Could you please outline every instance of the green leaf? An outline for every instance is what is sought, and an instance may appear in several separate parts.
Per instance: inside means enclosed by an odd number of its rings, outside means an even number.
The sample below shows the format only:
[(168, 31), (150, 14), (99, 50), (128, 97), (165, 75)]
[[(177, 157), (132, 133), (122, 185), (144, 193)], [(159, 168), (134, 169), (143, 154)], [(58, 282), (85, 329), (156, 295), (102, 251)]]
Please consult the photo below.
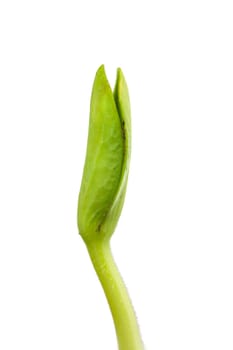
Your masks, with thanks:
[(131, 129), (130, 118), (130, 107), (128, 89), (122, 71), (118, 68), (115, 88), (113, 93), (107, 79), (103, 64), (98, 70), (94, 81), (91, 99), (89, 129), (86, 156), (81, 187), (79, 196), (78, 211), (78, 222), (79, 232), (86, 243), (95, 239), (109, 239), (114, 231), (116, 226), (123, 206), (127, 183), (130, 158)]

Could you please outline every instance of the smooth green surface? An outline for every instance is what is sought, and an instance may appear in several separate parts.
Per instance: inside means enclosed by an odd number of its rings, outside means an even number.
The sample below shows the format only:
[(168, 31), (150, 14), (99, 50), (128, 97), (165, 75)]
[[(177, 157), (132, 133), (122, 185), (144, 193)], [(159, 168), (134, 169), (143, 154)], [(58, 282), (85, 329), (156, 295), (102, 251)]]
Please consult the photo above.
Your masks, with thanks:
[(78, 224), (79, 232), (87, 247), (91, 260), (104, 290), (112, 314), (119, 346), (119, 350), (143, 350), (143, 347), (136, 318), (128, 293), (111, 255), (110, 244), (110, 239), (116, 227), (123, 205), (126, 191), (129, 169), (131, 146), (131, 127), (129, 95), (127, 85), (121, 69), (117, 70), (116, 84), (113, 93), (107, 80), (104, 68), (102, 65), (96, 73), (92, 91), (90, 111), (89, 128), (86, 157), (78, 205)]
[(113, 318), (117, 335), (119, 350), (143, 350), (143, 346), (137, 322), (133, 308), (126, 288), (117, 268), (112, 256), (109, 244), (108, 242), (95, 242), (87, 246), (88, 251), (92, 261), (93, 265), (101, 283), (105, 293)]

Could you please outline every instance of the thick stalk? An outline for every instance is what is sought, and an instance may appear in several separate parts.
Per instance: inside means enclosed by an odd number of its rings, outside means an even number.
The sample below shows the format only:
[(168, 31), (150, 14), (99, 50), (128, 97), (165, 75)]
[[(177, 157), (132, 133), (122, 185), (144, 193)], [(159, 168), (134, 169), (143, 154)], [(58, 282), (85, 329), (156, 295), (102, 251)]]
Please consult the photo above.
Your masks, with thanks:
[(87, 248), (94, 267), (105, 293), (113, 318), (118, 342), (119, 350), (143, 350), (144, 348), (140, 335), (139, 327), (138, 326), (135, 313), (126, 288), (119, 272), (113, 259), (110, 247), (109, 242), (102, 242), (96, 241), (87, 245)]

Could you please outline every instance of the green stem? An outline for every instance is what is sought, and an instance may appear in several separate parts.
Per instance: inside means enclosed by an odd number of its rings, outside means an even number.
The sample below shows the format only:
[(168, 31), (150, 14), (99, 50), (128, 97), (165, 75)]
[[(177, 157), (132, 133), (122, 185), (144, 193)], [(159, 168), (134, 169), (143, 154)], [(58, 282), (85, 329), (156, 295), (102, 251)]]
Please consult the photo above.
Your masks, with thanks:
[(87, 245), (87, 248), (94, 267), (104, 291), (111, 311), (115, 326), (118, 342), (119, 350), (143, 350), (144, 348), (140, 335), (135, 313), (126, 288), (114, 261), (112, 255), (109, 242), (105, 242), (96, 241)]

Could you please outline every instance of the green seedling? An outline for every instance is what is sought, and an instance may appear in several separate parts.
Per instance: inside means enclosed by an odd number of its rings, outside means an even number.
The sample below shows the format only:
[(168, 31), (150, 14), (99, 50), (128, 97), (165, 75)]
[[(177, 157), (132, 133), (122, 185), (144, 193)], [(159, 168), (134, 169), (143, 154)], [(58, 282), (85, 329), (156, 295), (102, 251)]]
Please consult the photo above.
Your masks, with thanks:
[(117, 69), (117, 79), (113, 93), (108, 82), (103, 65), (98, 70), (95, 77), (91, 98), (89, 128), (86, 156), (78, 204), (78, 224), (79, 232), (85, 243), (90, 257), (107, 299), (110, 308), (114, 323), (118, 342), (119, 350), (144, 350), (134, 310), (126, 288), (112, 256), (110, 245), (110, 240), (119, 219), (123, 205), (126, 191), (129, 168), (131, 148), (131, 127), (129, 95), (127, 85), (121, 69)]

